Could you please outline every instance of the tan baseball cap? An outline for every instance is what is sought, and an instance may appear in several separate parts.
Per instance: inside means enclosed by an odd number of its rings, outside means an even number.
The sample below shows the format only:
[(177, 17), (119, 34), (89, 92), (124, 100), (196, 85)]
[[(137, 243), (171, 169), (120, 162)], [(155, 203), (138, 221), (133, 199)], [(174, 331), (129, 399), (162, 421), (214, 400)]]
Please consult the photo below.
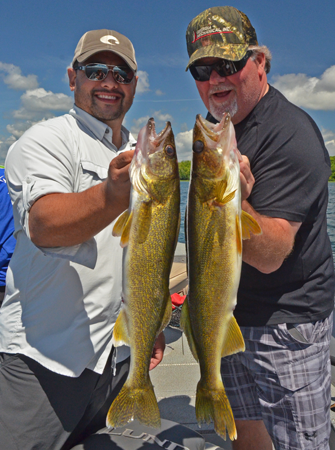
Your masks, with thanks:
[(256, 33), (248, 18), (245, 14), (233, 7), (227, 6), (221, 7), (213, 7), (206, 10), (193, 19), (188, 26), (186, 33), (187, 49), (190, 58), (186, 70), (197, 60), (206, 57), (216, 57), (226, 59), (233, 61), (239, 61), (244, 57), (250, 45), (258, 45)]
[(94, 54), (103, 51), (110, 51), (118, 55), (125, 60), (125, 61), (130, 68), (135, 71), (137, 70), (137, 65), (134, 47), (129, 39), (117, 31), (103, 29), (101, 30), (94, 30), (86, 32), (79, 41), (75, 51), (72, 65), (72, 67), (77, 60), (81, 64), (88, 58)]

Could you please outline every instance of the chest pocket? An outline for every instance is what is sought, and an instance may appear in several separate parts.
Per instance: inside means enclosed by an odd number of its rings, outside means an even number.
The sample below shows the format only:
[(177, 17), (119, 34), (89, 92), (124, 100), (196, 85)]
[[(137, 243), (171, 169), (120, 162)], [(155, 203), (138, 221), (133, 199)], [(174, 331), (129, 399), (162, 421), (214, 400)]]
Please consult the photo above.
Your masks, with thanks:
[(100, 183), (106, 179), (108, 174), (108, 169), (94, 163), (90, 161), (85, 160), (81, 160), (81, 164), (82, 172), (80, 179), (80, 184), (79, 191), (85, 190), (95, 185)]

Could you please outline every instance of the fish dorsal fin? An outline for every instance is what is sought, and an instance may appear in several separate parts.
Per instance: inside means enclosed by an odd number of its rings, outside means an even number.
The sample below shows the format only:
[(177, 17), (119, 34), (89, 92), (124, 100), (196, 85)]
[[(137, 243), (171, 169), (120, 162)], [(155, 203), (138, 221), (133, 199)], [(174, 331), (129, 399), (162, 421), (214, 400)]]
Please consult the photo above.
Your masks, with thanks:
[(238, 325), (234, 316), (232, 316), (230, 321), (228, 325), (228, 328), (221, 356), (223, 357), (237, 353), (245, 350), (245, 345), (243, 337), (240, 329)]
[(146, 240), (150, 230), (152, 214), (152, 202), (147, 200), (140, 202), (137, 215), (137, 220), (135, 234), (136, 243), (143, 244)]
[(117, 237), (121, 236), (124, 228), (129, 218), (129, 210), (126, 210), (118, 217), (113, 227), (112, 234), (113, 236)]
[(115, 347), (126, 345), (130, 346), (129, 337), (129, 333), (126, 313), (124, 308), (122, 308), (116, 321), (113, 332), (112, 342)]
[(242, 238), (243, 240), (248, 239), (250, 239), (250, 233), (252, 233), (256, 235), (258, 235), (262, 234), (262, 231), (257, 221), (249, 214), (244, 211), (242, 211), (241, 216), (242, 234)]
[(183, 303), (182, 310), (180, 320), (180, 325), (184, 332), (187, 338), (188, 343), (192, 354), (195, 360), (198, 362), (199, 360), (192, 331), (192, 330), (189, 313), (188, 301), (188, 297), (187, 296)]
[(241, 226), (240, 222), (239, 217), (240, 216), (236, 215), (236, 240), (237, 250), (240, 255), (242, 254), (242, 239), (241, 230)]

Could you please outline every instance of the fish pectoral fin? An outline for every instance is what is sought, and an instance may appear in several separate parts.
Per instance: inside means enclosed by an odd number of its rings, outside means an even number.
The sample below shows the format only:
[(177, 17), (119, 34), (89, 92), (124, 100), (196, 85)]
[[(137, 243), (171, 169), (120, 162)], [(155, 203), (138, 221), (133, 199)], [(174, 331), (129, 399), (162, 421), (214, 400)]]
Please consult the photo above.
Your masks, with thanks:
[(117, 237), (121, 236), (124, 229), (129, 218), (129, 210), (126, 210), (119, 216), (115, 223), (113, 227), (112, 234), (113, 236)]
[(229, 185), (226, 180), (221, 180), (218, 184), (217, 186), (217, 190), (216, 201), (221, 204), (225, 204), (229, 202), (235, 198), (235, 194), (237, 189), (231, 190), (228, 185)]
[(243, 240), (248, 239), (250, 239), (250, 233), (253, 233), (254, 235), (258, 235), (262, 234), (262, 231), (257, 221), (249, 214), (242, 210), (241, 215), (242, 234), (242, 238)]
[(240, 329), (238, 325), (234, 316), (232, 316), (228, 328), (226, 337), (221, 356), (223, 357), (237, 353), (245, 350), (245, 345), (243, 337)]
[(182, 307), (180, 322), (180, 325), (184, 332), (187, 338), (188, 343), (192, 354), (194, 358), (198, 363), (199, 360), (196, 349), (195, 342), (193, 336), (192, 330), (189, 313), (188, 298), (187, 296)]
[(115, 347), (126, 345), (130, 346), (129, 337), (128, 325), (127, 321), (127, 317), (124, 309), (121, 309), (121, 310), (115, 324), (113, 332), (112, 343)]
[(125, 224), (122, 231), (120, 243), (121, 247), (123, 248), (127, 246), (129, 242), (130, 231), (131, 229), (133, 217), (133, 211), (130, 212), (128, 219)]
[(137, 243), (142, 244), (146, 241), (150, 228), (151, 224), (152, 210), (152, 200), (142, 201), (139, 208), (138, 213), (138, 218), (136, 226), (135, 235), (135, 239)]

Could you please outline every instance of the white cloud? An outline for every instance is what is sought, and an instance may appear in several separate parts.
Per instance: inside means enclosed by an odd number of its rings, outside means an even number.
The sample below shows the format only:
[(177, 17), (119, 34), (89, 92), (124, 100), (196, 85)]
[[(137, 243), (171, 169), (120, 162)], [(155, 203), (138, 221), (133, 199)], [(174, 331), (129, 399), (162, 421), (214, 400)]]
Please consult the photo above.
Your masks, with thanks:
[(150, 116), (144, 116), (140, 118), (136, 119), (133, 119), (133, 125), (132, 125), (130, 130), (134, 137), (136, 138), (139, 132), (143, 126), (145, 126), (150, 117), (154, 117), (157, 134), (158, 133), (165, 127), (167, 121), (172, 121), (172, 116), (168, 114), (164, 114), (160, 111), (156, 111)]
[(142, 94), (142, 93), (150, 91), (149, 78), (149, 76), (147, 72), (143, 71), (139, 71), (137, 72), (138, 80), (136, 90), (137, 93)]
[(5, 84), (11, 89), (17, 90), (21, 90), (36, 89), (38, 86), (37, 76), (33, 75), (23, 76), (21, 69), (17, 66), (10, 64), (0, 62), (0, 69), (1, 75)]
[(8, 137), (10, 138), (1, 138), (0, 136), (0, 164), (3, 165), (4, 165), (5, 159), (9, 148), (16, 140), (17, 139), (13, 136)]
[(272, 84), (288, 98), (293, 103), (301, 107), (316, 110), (335, 110), (335, 65), (329, 68), (322, 74), (320, 78), (314, 77), (309, 77), (305, 74), (289, 74), (281, 76), (274, 76)]
[(158, 89), (158, 90), (155, 91), (155, 93), (157, 96), (161, 96), (165, 95), (165, 93)]
[(193, 130), (188, 130), (190, 131), (186, 131), (178, 133), (175, 137), (176, 148), (179, 162), (192, 159), (192, 152), (193, 134)]
[(323, 138), (325, 142), (325, 144), (330, 156), (335, 156), (335, 131), (328, 130), (324, 129), (321, 130)]

